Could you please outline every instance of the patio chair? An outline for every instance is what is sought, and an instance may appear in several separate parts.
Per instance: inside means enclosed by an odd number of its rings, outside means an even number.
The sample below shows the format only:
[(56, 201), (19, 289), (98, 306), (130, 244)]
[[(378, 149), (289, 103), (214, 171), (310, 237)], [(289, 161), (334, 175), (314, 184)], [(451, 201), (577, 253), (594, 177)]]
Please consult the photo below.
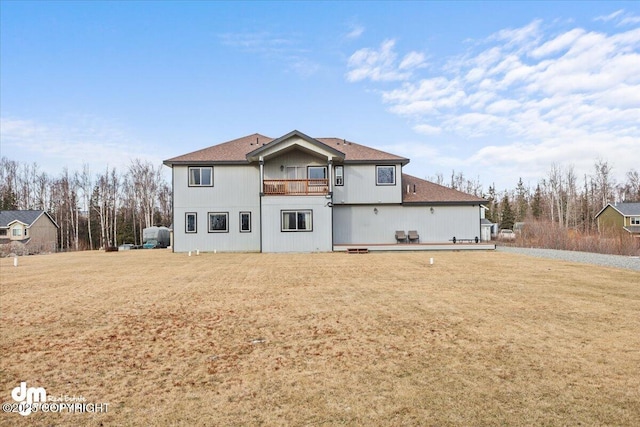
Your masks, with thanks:
[(410, 230), (408, 233), (408, 238), (409, 242), (411, 242), (415, 241), (415, 242), (419, 241), (419, 235), (416, 230)]
[(405, 230), (399, 230), (395, 232), (395, 237), (397, 242), (403, 242), (407, 240), (407, 237), (404, 231)]

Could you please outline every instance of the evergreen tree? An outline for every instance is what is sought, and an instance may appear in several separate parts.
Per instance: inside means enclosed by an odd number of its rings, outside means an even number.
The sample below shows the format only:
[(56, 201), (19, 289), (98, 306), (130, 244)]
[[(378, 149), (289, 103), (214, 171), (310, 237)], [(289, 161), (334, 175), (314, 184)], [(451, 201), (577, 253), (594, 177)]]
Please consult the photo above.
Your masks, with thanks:
[(516, 219), (523, 222), (527, 215), (528, 211), (527, 190), (523, 183), (522, 178), (519, 178), (516, 190), (516, 196), (517, 212)]
[(531, 205), (531, 211), (532, 215), (535, 219), (539, 219), (542, 215), (542, 194), (541, 189), (539, 184), (538, 184), (535, 191)]
[(510, 204), (508, 196), (507, 197), (506, 193), (501, 202), (501, 216), (500, 229), (513, 229), (515, 221), (515, 214)]

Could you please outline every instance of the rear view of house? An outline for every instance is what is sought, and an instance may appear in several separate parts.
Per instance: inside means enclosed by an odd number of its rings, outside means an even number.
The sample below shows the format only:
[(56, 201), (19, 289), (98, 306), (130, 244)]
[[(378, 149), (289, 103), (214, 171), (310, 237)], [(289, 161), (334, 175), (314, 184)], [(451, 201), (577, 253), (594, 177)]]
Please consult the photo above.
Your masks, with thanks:
[(4, 253), (30, 254), (48, 252), (55, 252), (57, 247), (57, 235), (59, 227), (47, 212), (40, 210), (10, 210), (6, 211), (0, 211), (0, 244)]
[(293, 131), (276, 139), (254, 134), (166, 160), (164, 164), (172, 168), (173, 197), (174, 251), (183, 252), (198, 249), (204, 251), (323, 252), (335, 250), (346, 245), (396, 244), (396, 230), (413, 231), (411, 242), (449, 242), (454, 237), (472, 240), (481, 236), (480, 222), (483, 199), (404, 174), (401, 169), (409, 163), (409, 159), (338, 138), (312, 138), (298, 131)]

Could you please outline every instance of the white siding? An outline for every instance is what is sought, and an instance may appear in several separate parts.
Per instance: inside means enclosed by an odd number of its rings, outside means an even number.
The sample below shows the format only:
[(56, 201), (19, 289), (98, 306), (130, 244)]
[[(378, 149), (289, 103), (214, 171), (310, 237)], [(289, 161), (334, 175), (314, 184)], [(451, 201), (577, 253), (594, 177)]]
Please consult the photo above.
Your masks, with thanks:
[(402, 203), (402, 194), (401, 165), (397, 164), (395, 169), (396, 177), (396, 185), (376, 185), (376, 165), (372, 164), (360, 165), (345, 164), (344, 167), (344, 186), (334, 186), (333, 190), (334, 194), (333, 200), (334, 205), (347, 204), (393, 203)]
[[(217, 165), (213, 167), (213, 187), (188, 187), (188, 166), (173, 166), (174, 207), (174, 252), (196, 251), (260, 251), (259, 184), (259, 169), (257, 165), (245, 166), (223, 166)], [(208, 233), (208, 212), (228, 212), (228, 233)], [(185, 216), (186, 212), (195, 212), (197, 216), (197, 233), (185, 233)], [(250, 233), (240, 233), (240, 212), (251, 212), (252, 229)]]
[[(433, 214), (429, 206), (407, 206), (397, 205), (339, 206), (334, 203), (334, 244), (362, 244), (395, 243), (395, 230), (417, 230), (420, 237), (420, 241), (426, 243), (434, 243), (447, 242), (454, 237), (467, 239), (481, 236), (480, 229), (480, 217), (479, 206), (433, 206)], [(377, 208), (377, 215), (373, 210)]]
[[(322, 196), (264, 196), (262, 203), (263, 252), (325, 252), (332, 251), (332, 209), (326, 205), (329, 200)], [(313, 231), (282, 232), (281, 215), (282, 210), (312, 210)]]

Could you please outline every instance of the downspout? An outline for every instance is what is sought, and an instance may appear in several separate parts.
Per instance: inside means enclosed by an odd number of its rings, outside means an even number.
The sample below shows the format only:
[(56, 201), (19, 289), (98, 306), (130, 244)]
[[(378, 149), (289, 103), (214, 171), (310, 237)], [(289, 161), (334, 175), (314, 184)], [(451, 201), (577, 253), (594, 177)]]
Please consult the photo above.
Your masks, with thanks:
[(333, 197), (333, 161), (328, 157), (328, 177), (329, 201), (331, 204), (331, 250), (333, 253), (334, 243), (334, 220)]
[(260, 178), (259, 201), (260, 199), (259, 209), (259, 213), (260, 235), (260, 253), (264, 252), (263, 251), (263, 220), (262, 215), (263, 217), (262, 201), (264, 194), (263, 190), (264, 188), (264, 161), (261, 155), (259, 159)]
[[(171, 168), (172, 170), (172, 185), (171, 202), (173, 229), (173, 241), (171, 241), (172, 249), (172, 253), (175, 253), (175, 249), (176, 227), (175, 204), (175, 170), (172, 164)], [(186, 226), (184, 229), (186, 230)], [(135, 223), (134, 228), (135, 230)]]

